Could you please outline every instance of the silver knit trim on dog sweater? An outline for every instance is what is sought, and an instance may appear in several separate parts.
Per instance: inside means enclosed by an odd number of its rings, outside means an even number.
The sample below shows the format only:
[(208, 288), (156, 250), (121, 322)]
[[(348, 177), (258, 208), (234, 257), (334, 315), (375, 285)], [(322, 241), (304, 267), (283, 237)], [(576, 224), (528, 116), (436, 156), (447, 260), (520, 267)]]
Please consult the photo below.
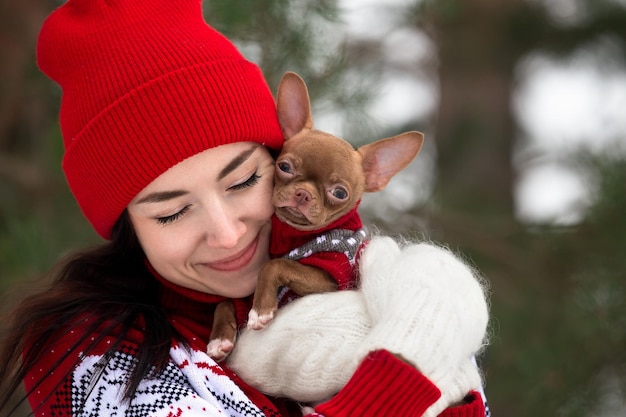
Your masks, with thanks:
[(282, 258), (296, 261), (310, 256), (313, 254), (321, 252), (336, 252), (344, 254), (348, 259), (351, 266), (354, 266), (359, 248), (368, 236), (367, 230), (363, 228), (356, 231), (344, 229), (333, 229), (326, 233), (320, 235), (301, 246), (291, 251)]

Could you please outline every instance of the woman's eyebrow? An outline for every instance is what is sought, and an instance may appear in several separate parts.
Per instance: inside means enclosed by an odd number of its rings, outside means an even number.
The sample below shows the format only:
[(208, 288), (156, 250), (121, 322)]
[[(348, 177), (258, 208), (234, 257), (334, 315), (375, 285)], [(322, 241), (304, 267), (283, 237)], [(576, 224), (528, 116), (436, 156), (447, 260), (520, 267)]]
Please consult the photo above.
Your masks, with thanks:
[(173, 190), (171, 191), (155, 192), (147, 195), (136, 202), (136, 204), (149, 203), (156, 203), (165, 201), (169, 200), (188, 194), (188, 191), (182, 190)]
[(258, 147), (254, 144), (252, 147), (242, 152), (236, 157), (227, 164), (220, 172), (218, 176), (218, 180), (222, 179), (237, 168), (242, 164), (256, 151)]
[[(156, 203), (169, 200), (188, 194), (189, 192), (185, 190), (173, 190), (171, 191), (155, 192), (147, 195), (136, 202), (136, 204), (151, 203)], [(252, 147), (242, 152), (227, 164), (220, 172), (218, 176), (218, 180), (222, 179), (246, 161), (256, 150), (258, 146), (254, 145)]]

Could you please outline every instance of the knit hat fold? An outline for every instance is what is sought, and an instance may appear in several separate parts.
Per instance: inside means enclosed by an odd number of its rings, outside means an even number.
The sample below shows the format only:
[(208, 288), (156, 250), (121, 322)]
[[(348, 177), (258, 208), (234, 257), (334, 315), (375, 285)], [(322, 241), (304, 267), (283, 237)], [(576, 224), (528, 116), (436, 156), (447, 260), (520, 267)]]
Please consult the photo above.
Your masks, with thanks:
[(282, 147), (283, 137), (277, 118), (274, 99), (258, 67), (245, 59), (231, 42), (204, 22), (200, 0), (182, 0), (175, 2), (160, 0), (70, 0), (50, 15), (43, 25), (38, 42), (38, 63), (42, 71), (59, 84), (63, 91), (60, 114), (60, 122), (66, 150), (63, 166), (69, 185), (84, 213), (100, 235), (109, 239), (112, 226), (130, 201), (155, 178), (177, 163), (204, 150), (224, 144), (243, 141), (254, 141), (275, 149)]

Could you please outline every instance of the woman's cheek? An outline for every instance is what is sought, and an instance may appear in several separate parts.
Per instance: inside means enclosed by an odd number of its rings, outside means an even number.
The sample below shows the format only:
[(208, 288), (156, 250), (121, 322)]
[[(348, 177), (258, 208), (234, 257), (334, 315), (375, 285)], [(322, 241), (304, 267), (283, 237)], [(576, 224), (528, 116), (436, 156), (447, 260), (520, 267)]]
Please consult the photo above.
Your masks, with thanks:
[(271, 177), (270, 180), (265, 183), (262, 191), (262, 195), (260, 198), (264, 205), (265, 209), (265, 213), (269, 213), (268, 217), (274, 212), (274, 208), (272, 204), (273, 184), (273, 177)]
[(180, 224), (174, 224), (163, 227), (159, 226), (150, 234), (141, 239), (141, 242), (145, 252), (151, 262), (165, 264), (178, 261), (183, 262), (193, 251), (194, 242), (198, 240), (197, 235), (199, 232), (199, 228), (191, 227), (194, 223), (181, 221)]

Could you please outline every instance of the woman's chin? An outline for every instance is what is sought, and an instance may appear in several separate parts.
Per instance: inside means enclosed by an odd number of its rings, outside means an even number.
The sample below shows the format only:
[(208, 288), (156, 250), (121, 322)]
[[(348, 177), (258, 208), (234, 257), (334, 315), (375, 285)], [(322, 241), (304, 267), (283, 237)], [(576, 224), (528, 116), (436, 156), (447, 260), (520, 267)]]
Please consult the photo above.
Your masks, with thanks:
[(242, 277), (241, 275), (236, 278), (239, 281), (235, 287), (232, 282), (227, 285), (224, 290), (224, 294), (219, 294), (231, 298), (244, 298), (249, 296), (253, 294), (255, 290), (257, 283), (258, 274), (258, 270), (248, 273)]

